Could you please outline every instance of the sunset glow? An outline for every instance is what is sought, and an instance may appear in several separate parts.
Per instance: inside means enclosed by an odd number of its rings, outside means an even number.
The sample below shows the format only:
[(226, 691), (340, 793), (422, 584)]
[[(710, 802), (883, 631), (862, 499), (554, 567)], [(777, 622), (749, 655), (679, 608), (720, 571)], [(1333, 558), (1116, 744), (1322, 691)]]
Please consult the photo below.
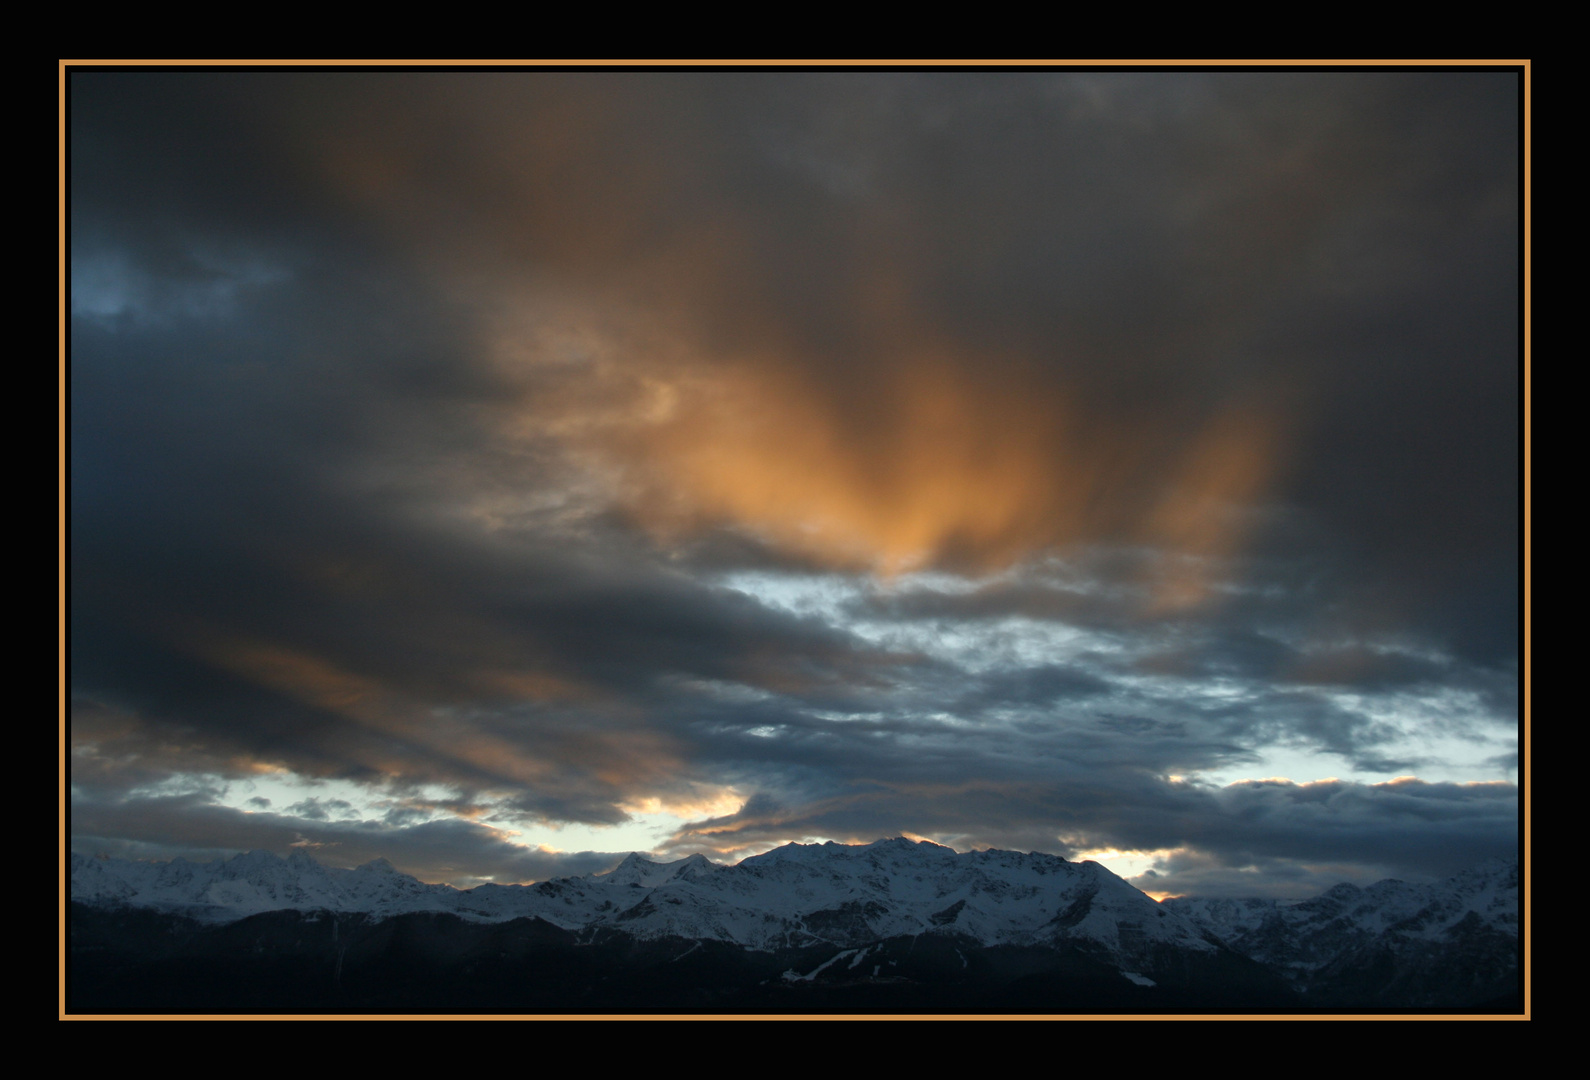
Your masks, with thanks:
[(893, 836), (1096, 860), (1151, 895), (1309, 895), (1342, 880), (1431, 879), (1518, 849), (1520, 810), (1520, 77), (1509, 70), (306, 71), (84, 70), (69, 74), (69, 808), (72, 851), (157, 859), (310, 849), (330, 866), (383, 858), (428, 882), (520, 882), (610, 870), (627, 852), (733, 861), (794, 841), (864, 843)]

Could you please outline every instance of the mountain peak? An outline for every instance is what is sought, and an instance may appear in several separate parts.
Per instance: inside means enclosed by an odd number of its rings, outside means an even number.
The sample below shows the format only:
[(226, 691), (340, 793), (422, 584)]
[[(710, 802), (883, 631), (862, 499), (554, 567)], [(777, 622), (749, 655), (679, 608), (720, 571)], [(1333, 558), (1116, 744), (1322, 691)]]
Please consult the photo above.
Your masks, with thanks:
[(241, 866), (260, 865), (268, 865), (283, 861), (272, 852), (262, 849), (254, 849), (245, 853), (241, 853), (228, 860), (228, 864)]
[(881, 840), (870, 846), (888, 845), (906, 850), (924, 850), (952, 854), (956, 854), (953, 848), (925, 839), (913, 839), (905, 835)]
[(265, 911), (359, 911), (379, 918), (437, 911), (488, 924), (537, 917), (565, 931), (612, 930), (640, 939), (677, 938), (723, 942), (761, 951), (824, 945), (854, 953), (886, 941), (938, 937), (943, 950), (966, 945), (1077, 949), (1126, 973), (1156, 980), (1169, 955), (1210, 960), (1230, 947), (1261, 963), (1281, 963), (1302, 985), (1313, 986), (1344, 952), (1384, 944), (1403, 949), (1401, 963), (1417, 966), (1420, 951), (1446, 945), (1516, 951), (1518, 916), (1517, 876), (1499, 872), (1420, 887), (1385, 881), (1362, 891), (1346, 884), (1325, 894), (1333, 899), (1283, 906), (1274, 901), (1155, 901), (1098, 863), (1068, 863), (1053, 855), (992, 850), (958, 853), (941, 845), (896, 836), (864, 845), (790, 844), (726, 867), (698, 854), (663, 864), (632, 851), (609, 873), (469, 890), (425, 884), (379, 857), (352, 871), (326, 871), (302, 850), (283, 860), (261, 851), (203, 865), (72, 859), (72, 899), (86, 904), (134, 905), (216, 922), (233, 921)]
[(699, 854), (669, 862), (659, 862), (633, 851), (611, 870), (587, 875), (584, 880), (599, 883), (604, 886), (656, 887), (684, 875), (693, 877), (718, 867)]

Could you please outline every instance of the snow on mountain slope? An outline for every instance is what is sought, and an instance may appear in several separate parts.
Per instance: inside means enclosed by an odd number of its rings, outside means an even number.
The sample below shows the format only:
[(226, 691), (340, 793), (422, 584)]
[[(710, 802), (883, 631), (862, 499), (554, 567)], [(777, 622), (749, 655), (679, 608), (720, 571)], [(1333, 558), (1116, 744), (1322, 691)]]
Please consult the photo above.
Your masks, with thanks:
[(1272, 966), (1300, 982), (1331, 965), (1341, 966), (1345, 958), (1371, 948), (1412, 953), (1460, 941), (1469, 942), (1481, 931), (1499, 942), (1517, 939), (1519, 930), (1518, 866), (1515, 860), (1495, 860), (1440, 882), (1422, 885), (1387, 879), (1363, 889), (1345, 882), (1310, 900), (1290, 904), (1273, 900), (1171, 899), (1163, 904), (1245, 955)]
[(939, 845), (896, 838), (866, 845), (790, 844), (728, 867), (697, 856), (665, 864), (632, 854), (609, 872), (522, 885), (483, 885), (469, 891), (422, 883), (381, 859), (350, 870), (325, 868), (300, 851), (285, 859), (261, 851), (209, 863), (147, 863), (71, 856), (71, 899), (100, 907), (142, 907), (220, 924), (271, 911), (337, 912), (375, 918), (444, 912), (474, 923), (498, 924), (533, 917), (575, 934), (582, 945), (600, 945), (612, 935), (655, 941), (676, 937), (761, 951), (817, 948), (818, 962), (796, 980), (825, 980), (862, 962), (872, 950), (904, 949), (897, 955), (958, 960), (960, 972), (977, 946), (1058, 950), (1065, 963), (1112, 967), (1134, 985), (1286, 994), (1280, 974), (1311, 1004), (1401, 1007), (1492, 1005), (1516, 995), (1520, 947), (1517, 863), (1495, 863), (1429, 886), (1387, 880), (1364, 889), (1342, 884), (1311, 900), (1292, 904), (1261, 900), (1177, 900), (1159, 904), (1097, 863), (997, 850), (960, 853)]
[(601, 879), (604, 885), (629, 885), (636, 884), (646, 887), (652, 887), (666, 883), (681, 874), (709, 873), (720, 868), (699, 853), (671, 863), (657, 863), (632, 852), (612, 871), (591, 876)]
[(691, 925), (685, 912), (697, 910), (721, 923), (733, 922), (727, 938), (764, 947), (821, 940), (855, 945), (883, 937), (939, 932), (964, 934), (985, 944), (1033, 944), (1067, 940), (1086, 941), (1115, 954), (1160, 944), (1204, 951), (1214, 949), (1198, 929), (1160, 910), (1156, 902), (1095, 863), (1074, 864), (1050, 855), (995, 851), (960, 853), (931, 843), (894, 839), (863, 846), (791, 844), (719, 871), (710, 880), (653, 895), (651, 909), (632, 920), (644, 929)]
[(609, 928), (647, 939), (670, 936), (720, 940), (760, 949), (827, 943), (850, 946), (901, 935), (958, 934), (986, 944), (1077, 944), (1126, 962), (1165, 948), (1210, 953), (1218, 949), (1203, 932), (1095, 863), (1070, 863), (1056, 856), (999, 851), (959, 853), (939, 845), (896, 838), (862, 846), (791, 844), (723, 868), (699, 856), (662, 864), (632, 854), (609, 873), (523, 885), (486, 885), (466, 891), (422, 883), (379, 860), (353, 870), (328, 870), (300, 852), (285, 860), (261, 851), (213, 863), (140, 863), (72, 857), (72, 898), (81, 902), (142, 905), (222, 922), (273, 909), (322, 909), (384, 915), (443, 910), (479, 922), (536, 916), (568, 930)]
[(255, 851), (224, 860), (198, 864), (179, 858), (166, 864), (89, 858), (73, 853), (71, 899), (87, 903), (125, 903), (215, 921), (227, 921), (262, 912), (287, 909), (353, 911), (382, 915), (408, 910), (433, 909), (455, 890), (447, 886), (428, 885), (397, 871), (384, 858), (351, 870), (325, 868), (306, 854), (294, 851), (286, 860), (264, 851)]

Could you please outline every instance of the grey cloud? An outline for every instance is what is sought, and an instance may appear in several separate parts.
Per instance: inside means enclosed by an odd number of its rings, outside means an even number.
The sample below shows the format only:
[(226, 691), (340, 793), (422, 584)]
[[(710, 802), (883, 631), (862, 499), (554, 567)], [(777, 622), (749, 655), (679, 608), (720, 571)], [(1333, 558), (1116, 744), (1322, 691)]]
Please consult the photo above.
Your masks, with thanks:
[(308, 798), (286, 807), (281, 813), (314, 821), (327, 821), (333, 817), (346, 818), (353, 809), (352, 804), (343, 799), (330, 799)]
[(1109, 689), (1109, 682), (1087, 672), (1056, 665), (1044, 665), (1035, 667), (993, 674), (980, 678), (978, 687), (961, 698), (957, 708), (976, 712), (981, 707), (1003, 704), (1048, 705), (1060, 699), (1072, 700), (1106, 693)]
[[(617, 823), (627, 796), (703, 780), (757, 793), (735, 833), (768, 840), (799, 827), (868, 839), (902, 829), (1055, 851), (1083, 832), (1143, 847), (1186, 842), (1302, 875), (1298, 858), (1392, 859), (1400, 826), (1419, 866), (1440, 864), (1464, 833), (1493, 848), (1504, 809), (1479, 797), (1345, 788), (1322, 803), (1277, 791), (1189, 794), (1155, 779), (1300, 745), (1376, 770), (1412, 765), (1382, 707), (1400, 694), (1474, 694), (1481, 720), (1429, 721), (1447, 736), (1504, 734), (1517, 716), (1517, 79), (1509, 73), (734, 73), (295, 75), (111, 72), (71, 77), (71, 669), (76, 693), (73, 830), (123, 844), (214, 851), (292, 843), (306, 816), (225, 814), (199, 798), (136, 802), (115, 829), (105, 806), (172, 775), (241, 775), (252, 761), (280, 762), (308, 776), (511, 791), (511, 808), (559, 820)], [(1066, 486), (1064, 446), (1111, 478), (1055, 534), (1082, 540), (1059, 569), (1022, 571), (961, 593), (904, 587), (866, 592), (833, 620), (790, 616), (708, 583), (723, 569), (832, 570), (822, 559), (728, 519), (659, 540), (639, 506), (576, 493), (580, 457), (554, 429), (565, 400), (610, 406), (623, 396), (575, 366), (526, 373), (496, 363), (483, 281), (504, 292), (601, 299), (625, 364), (654, 375), (666, 342), (689, 353), (688, 375), (765, 377), (808, 398), (874, 502), (902, 483), (900, 376), (931, 360), (994, 420), (957, 443), (971, 454), (1034, 446), (1043, 496)], [(1212, 598), (1186, 610), (1155, 609), (1149, 586), (1165, 555), (1134, 531), (1189, 445), (1234, 402), (1283, 419), (1272, 472), (1237, 545), (1207, 555)], [(1076, 656), (977, 663), (879, 645), (850, 631), (848, 621), (975, 630), (1012, 617), (1071, 627), (1101, 639)], [(454, 841), (474, 874), (536, 858), (472, 825), (419, 824), (402, 808), (380, 826), (320, 821), (310, 839), (436, 868)], [(941, 569), (984, 569), (992, 541), (951, 531), (933, 553)]]
[(1057, 777), (1049, 784), (863, 785), (823, 798), (788, 805), (773, 799), (751, 802), (737, 815), (696, 824), (676, 838), (681, 850), (700, 845), (727, 847), (790, 835), (845, 837), (892, 834), (907, 828), (960, 845), (1046, 850), (1074, 856), (1080, 845), (1151, 851), (1179, 849), (1156, 864), (1155, 891), (1202, 891), (1244, 895), (1272, 889), (1283, 895), (1309, 895), (1302, 882), (1327, 884), (1358, 875), (1437, 877), (1453, 873), (1486, 859), (1516, 854), (1518, 844), (1517, 789), (1509, 784), (1431, 784), (1408, 780), (1369, 785), (1330, 780), (1303, 785), (1261, 780), (1217, 789), (1126, 774), (1076, 773)]
[(222, 858), (247, 850), (266, 849), (284, 857), (295, 848), (306, 848), (324, 865), (348, 867), (384, 857), (424, 880), (449, 882), (465, 889), (488, 879), (504, 882), (537, 880), (605, 871), (617, 864), (625, 853), (578, 852), (568, 853), (543, 852), (510, 843), (492, 829), (457, 819), (402, 825), (370, 820), (325, 821), (279, 813), (244, 813), (192, 796), (74, 805), (74, 851), (130, 858), (169, 859), (179, 855), (194, 860)]

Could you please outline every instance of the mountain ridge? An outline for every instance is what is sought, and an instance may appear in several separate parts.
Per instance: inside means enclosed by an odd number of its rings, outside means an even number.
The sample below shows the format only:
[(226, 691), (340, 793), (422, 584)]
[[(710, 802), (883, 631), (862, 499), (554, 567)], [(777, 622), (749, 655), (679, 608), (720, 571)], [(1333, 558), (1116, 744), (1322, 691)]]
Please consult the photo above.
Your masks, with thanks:
[(726, 866), (698, 855), (664, 863), (633, 852), (610, 871), (522, 885), (485, 884), (468, 890), (421, 882), (380, 858), (351, 869), (326, 868), (302, 851), (283, 859), (263, 850), (209, 863), (145, 863), (72, 855), (70, 884), (74, 909), (149, 911), (199, 929), (310, 924), (326, 919), (357, 934), (432, 934), (459, 940), (493, 934), (554, 936), (546, 940), (608, 945), (625, 955), (677, 942), (680, 956), (706, 945), (770, 957), (796, 956), (782, 978), (792, 986), (847, 985), (891, 978), (886, 964), (935, 954), (934, 979), (953, 979), (977, 957), (979, 966), (1017, 964), (1014, 970), (1063, 963), (1095, 980), (1107, 972), (1135, 987), (1185, 993), (1236, 986), (1313, 1005), (1372, 1003), (1394, 1007), (1499, 1001), (1515, 993), (1519, 974), (1517, 862), (1496, 862), (1427, 886), (1389, 880), (1364, 888), (1343, 884), (1307, 901), (1152, 899), (1101, 865), (1046, 854), (991, 850), (959, 853), (931, 842), (892, 838), (865, 845), (789, 844)]
[(446, 912), (479, 923), (535, 916), (567, 930), (619, 925), (634, 936), (714, 939), (763, 950), (823, 941), (843, 945), (890, 936), (952, 931), (986, 944), (1032, 944), (1070, 938), (1127, 958), (1157, 945), (1208, 952), (1219, 945), (1096, 862), (1072, 863), (1058, 856), (993, 850), (963, 853), (926, 841), (892, 838), (865, 845), (789, 844), (731, 865), (715, 864), (699, 855), (663, 864), (633, 852), (608, 872), (521, 885), (486, 884), (467, 890), (421, 882), (378, 859), (352, 869), (327, 868), (300, 851), (284, 859), (262, 850), (204, 864), (177, 860), (161, 864), (72, 856), (71, 899), (90, 904), (128, 904), (218, 923), (276, 910), (325, 910), (388, 917), (403, 913)]
[(1363, 888), (1344, 882), (1313, 898), (1288, 904), (1272, 900), (1169, 899), (1163, 905), (1201, 926), (1239, 952), (1273, 969), (1303, 994), (1319, 1000), (1389, 996), (1416, 1004), (1435, 1004), (1462, 986), (1473, 999), (1504, 996), (1515, 985), (1519, 972), (1520, 919), (1519, 868), (1516, 860), (1493, 859), (1438, 882), (1419, 884), (1387, 879)]

